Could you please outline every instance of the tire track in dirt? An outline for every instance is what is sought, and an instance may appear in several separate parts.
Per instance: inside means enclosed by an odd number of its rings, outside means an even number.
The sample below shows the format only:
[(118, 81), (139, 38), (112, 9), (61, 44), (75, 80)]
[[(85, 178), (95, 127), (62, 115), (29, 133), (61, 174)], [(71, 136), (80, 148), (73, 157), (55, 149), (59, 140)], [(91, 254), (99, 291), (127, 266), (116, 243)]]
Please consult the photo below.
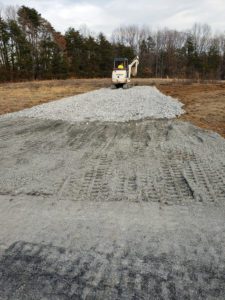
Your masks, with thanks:
[(225, 197), (225, 169), (220, 163), (225, 160), (225, 141), (217, 135), (209, 132), (205, 132), (187, 123), (175, 121), (150, 121), (122, 123), (80, 123), (72, 125), (67, 123), (50, 121), (45, 121), (44, 126), (42, 120), (25, 119), (24, 123), (19, 119), (10, 126), (5, 120), (0, 122), (0, 132), (3, 137), (8, 135), (8, 139), (2, 139), (0, 182), (0, 194), (15, 195), (19, 194), (56, 195), (58, 199), (101, 201), (127, 200), (132, 201), (150, 201), (166, 203), (187, 203), (195, 201), (224, 203)]
[[(218, 262), (218, 253), (212, 249), (204, 253), (208, 260), (194, 254), (187, 256), (188, 248), (182, 247), (178, 249), (174, 248), (174, 252), (164, 253), (160, 251), (156, 254), (154, 249), (158, 244), (155, 240), (145, 253), (132, 251), (129, 244), (122, 248), (116, 243), (107, 254), (94, 247), (87, 252), (75, 252), (70, 249), (50, 245), (30, 243), (19, 241), (11, 245), (5, 252), (0, 262), (0, 288), (1, 294), (0, 299), (26, 299), (50, 299), (146, 299), (150, 294), (151, 298), (170, 299), (179, 299), (190, 298), (195, 299), (222, 298), (225, 292), (223, 271), (225, 267), (225, 261), (221, 256)], [(216, 270), (218, 263), (221, 267)], [(176, 262), (176, 268), (173, 267)]]

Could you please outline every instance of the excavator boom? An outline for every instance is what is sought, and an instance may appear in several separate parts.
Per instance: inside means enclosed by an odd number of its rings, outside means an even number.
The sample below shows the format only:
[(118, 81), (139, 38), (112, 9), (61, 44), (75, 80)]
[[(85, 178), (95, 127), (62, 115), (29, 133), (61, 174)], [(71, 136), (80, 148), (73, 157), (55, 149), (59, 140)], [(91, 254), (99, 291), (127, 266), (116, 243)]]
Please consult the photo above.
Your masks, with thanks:
[(133, 77), (137, 76), (137, 72), (139, 63), (139, 58), (138, 56), (136, 57), (135, 58), (128, 67), (129, 67), (129, 77), (130, 79), (132, 75)]

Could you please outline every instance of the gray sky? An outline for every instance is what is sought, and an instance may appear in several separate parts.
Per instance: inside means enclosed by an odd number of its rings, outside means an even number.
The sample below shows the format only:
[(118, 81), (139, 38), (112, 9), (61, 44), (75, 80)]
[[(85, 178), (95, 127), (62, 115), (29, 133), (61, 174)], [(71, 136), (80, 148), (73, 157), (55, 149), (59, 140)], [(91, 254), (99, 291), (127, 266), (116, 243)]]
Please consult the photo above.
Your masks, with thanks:
[(0, 6), (15, 5), (24, 5), (36, 8), (42, 15), (46, 19), (51, 22), (55, 29), (64, 32), (70, 26), (78, 28), (84, 24), (88, 26), (90, 30), (98, 33), (101, 31), (110, 36), (113, 29), (124, 24), (128, 25), (132, 24), (143, 25), (147, 25), (153, 29), (166, 27), (176, 29), (184, 29), (189, 28), (195, 23), (207, 23), (216, 31), (224, 32), (225, 28), (225, 0), (135, 0), (111, 0), (107, 1), (101, 0), (51, 0), (0, 0)]

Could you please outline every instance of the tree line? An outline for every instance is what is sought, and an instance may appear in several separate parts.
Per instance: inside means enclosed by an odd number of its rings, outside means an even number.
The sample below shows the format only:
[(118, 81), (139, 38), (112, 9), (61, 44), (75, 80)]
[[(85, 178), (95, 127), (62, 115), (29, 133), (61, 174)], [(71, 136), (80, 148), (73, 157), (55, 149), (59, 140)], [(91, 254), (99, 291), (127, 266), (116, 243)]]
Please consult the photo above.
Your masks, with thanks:
[(225, 34), (213, 34), (209, 25), (205, 24), (195, 24), (190, 30), (182, 31), (164, 29), (153, 31), (146, 27), (140, 28), (137, 26), (130, 26), (120, 27), (114, 31), (112, 37), (113, 43), (120, 43), (132, 47), (135, 52), (139, 54), (141, 60), (139, 73), (144, 77), (161, 77), (207, 79), (225, 79)]
[(91, 34), (86, 30), (77, 30), (71, 27), (63, 34), (55, 30), (51, 24), (34, 9), (24, 6), (18, 8), (10, 7), (0, 14), (0, 81), (8, 81), (42, 79), (62, 79), (72, 77), (80, 78), (105, 77), (111, 76), (113, 57), (126, 57), (130, 60), (136, 55), (140, 55), (139, 77), (156, 77), (219, 79), (225, 79), (225, 34), (214, 35), (208, 25), (194, 25), (191, 30), (183, 31), (164, 29), (152, 31), (147, 27), (139, 27), (134, 25), (119, 27), (113, 31), (111, 39), (107, 39), (103, 32), (97, 35)]
[(88, 34), (84, 35), (80, 31), (70, 27), (64, 34), (56, 31), (50, 23), (41, 16), (35, 9), (24, 6), (21, 6), (18, 10), (10, 6), (5, 13), (0, 16), (0, 81), (35, 79), (44, 79), (76, 77), (106, 77), (111, 75), (113, 57), (118, 56), (124, 56), (130, 59), (135, 55), (131, 47), (119, 43), (115, 44), (110, 43), (101, 32), (97, 37)]

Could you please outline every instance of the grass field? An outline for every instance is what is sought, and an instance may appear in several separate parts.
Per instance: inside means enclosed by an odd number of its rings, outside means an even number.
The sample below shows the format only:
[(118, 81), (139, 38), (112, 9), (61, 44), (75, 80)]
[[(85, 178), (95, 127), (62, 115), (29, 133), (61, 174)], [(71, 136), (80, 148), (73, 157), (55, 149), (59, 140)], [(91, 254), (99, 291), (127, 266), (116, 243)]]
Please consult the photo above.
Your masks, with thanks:
[[(190, 121), (194, 124), (200, 127), (213, 130), (225, 137), (225, 82), (203, 83), (192, 83), (188, 81), (184, 81), (165, 79), (135, 79), (133, 82), (138, 85), (156, 85), (159, 90), (166, 94), (179, 99), (184, 103), (187, 114), (181, 117), (182, 120)], [(83, 93), (103, 87), (107, 87), (111, 84), (110, 79), (71, 79), (67, 80), (35, 81), (29, 82), (0, 84), (0, 114), (18, 111), (22, 109), (27, 108), (54, 100), (69, 96)]]

